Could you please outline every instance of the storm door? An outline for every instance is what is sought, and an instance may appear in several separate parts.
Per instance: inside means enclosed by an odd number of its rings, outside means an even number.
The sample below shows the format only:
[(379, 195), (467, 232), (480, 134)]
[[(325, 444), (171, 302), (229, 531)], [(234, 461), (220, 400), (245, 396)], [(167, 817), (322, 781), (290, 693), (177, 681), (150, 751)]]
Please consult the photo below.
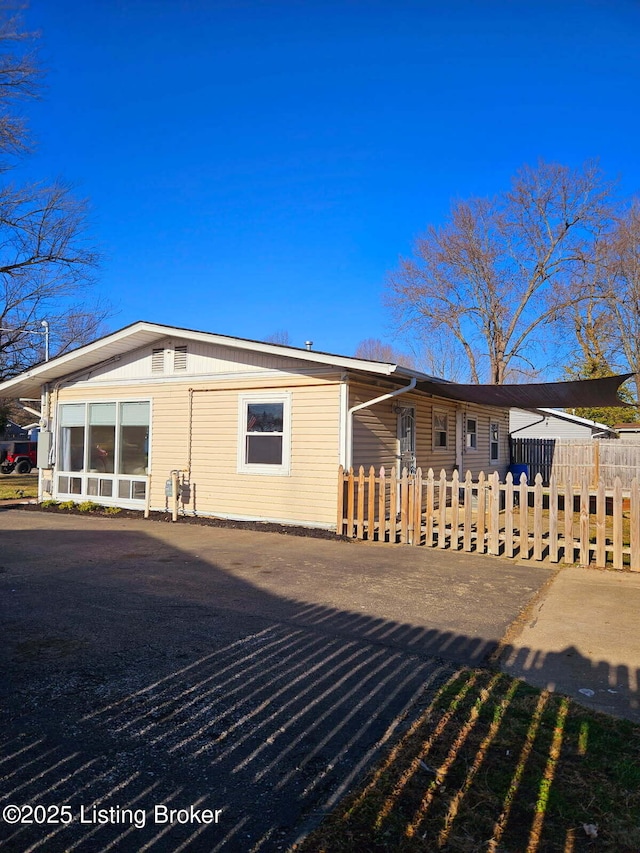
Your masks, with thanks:
[(412, 407), (403, 407), (399, 409), (398, 418), (399, 462), (399, 475), (406, 466), (409, 473), (415, 473), (416, 467), (416, 440), (415, 417), (415, 409)]

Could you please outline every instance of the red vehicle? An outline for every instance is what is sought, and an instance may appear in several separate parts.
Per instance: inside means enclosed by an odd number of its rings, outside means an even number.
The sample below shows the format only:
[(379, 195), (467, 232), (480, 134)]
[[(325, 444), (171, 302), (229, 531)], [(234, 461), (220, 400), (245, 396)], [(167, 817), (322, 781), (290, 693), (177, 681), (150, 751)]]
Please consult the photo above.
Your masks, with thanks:
[(28, 474), (37, 464), (37, 442), (23, 441), (6, 441), (0, 443), (0, 473), (6, 475), (14, 471), (19, 474)]

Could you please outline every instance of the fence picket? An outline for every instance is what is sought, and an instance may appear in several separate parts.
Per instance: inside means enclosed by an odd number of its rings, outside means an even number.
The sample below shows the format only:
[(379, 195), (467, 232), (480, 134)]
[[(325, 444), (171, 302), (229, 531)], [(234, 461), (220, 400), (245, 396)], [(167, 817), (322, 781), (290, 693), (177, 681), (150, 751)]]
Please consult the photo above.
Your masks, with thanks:
[(589, 565), (590, 561), (590, 545), (589, 522), (590, 497), (589, 494), (589, 482), (588, 475), (585, 475), (582, 482), (580, 496), (580, 525), (579, 529), (580, 543), (580, 565), (585, 567)]
[(357, 498), (357, 538), (362, 539), (364, 538), (364, 526), (365, 504), (365, 474), (364, 467), (361, 465), (359, 469), (358, 477)]
[(390, 485), (389, 508), (389, 542), (395, 544), (397, 541), (397, 511), (398, 507), (397, 494), (397, 475), (395, 465), (391, 470)]
[(596, 498), (596, 544), (595, 563), (597, 568), (604, 568), (606, 565), (606, 498), (604, 481), (600, 480), (597, 487)]
[(384, 466), (381, 466), (379, 475), (378, 500), (378, 541), (382, 542), (386, 542), (386, 485), (385, 470)]
[(464, 514), (463, 537), (463, 547), (465, 552), (470, 552), (472, 547), (471, 541), (472, 535), (472, 521), (473, 499), (473, 488), (471, 471), (467, 471), (464, 484)]
[(509, 471), (506, 476), (505, 495), (505, 556), (513, 558), (514, 554), (514, 498), (513, 475)]
[(573, 520), (573, 491), (570, 484), (565, 484), (564, 491), (564, 564), (573, 564), (574, 560)]
[(613, 569), (623, 569), (623, 564), (622, 541), (623, 536), (622, 519), (622, 490), (620, 477), (616, 477), (614, 481), (613, 502)]
[(459, 475), (457, 469), (453, 471), (451, 487), (451, 527), (450, 546), (452, 550), (459, 550), (460, 545), (459, 526)]
[(422, 468), (417, 468), (414, 480), (415, 488), (414, 515), (414, 545), (420, 545), (422, 540)]
[(339, 536), (343, 534), (344, 526), (344, 504), (345, 482), (344, 468), (340, 464), (338, 475), (338, 494), (337, 517), (336, 532)]
[(499, 541), (500, 519), (500, 486), (498, 473), (494, 472), (489, 478), (490, 491), (489, 496), (489, 553), (498, 557), (500, 550)]
[(446, 548), (446, 519), (447, 497), (447, 485), (446, 472), (442, 468), (440, 475), (438, 493), (438, 547), (442, 549)]
[(558, 491), (556, 477), (552, 475), (550, 481), (549, 506), (549, 546), (548, 550), (550, 562), (558, 563)]
[(400, 485), (400, 502), (401, 506), (400, 529), (400, 540), (402, 544), (406, 544), (408, 540), (408, 471), (405, 466), (402, 470)]
[(520, 477), (519, 492), (518, 490), (519, 498), (519, 555), (520, 559), (529, 559), (529, 533), (528, 491), (527, 477), (523, 472)]
[(374, 541), (375, 519), (375, 493), (376, 479), (374, 466), (370, 466), (367, 487), (367, 496), (368, 500), (367, 513), (367, 541)]
[(480, 472), (478, 478), (477, 508), (476, 529), (476, 553), (485, 553), (486, 512), (486, 493), (485, 476), (484, 472)]
[(631, 486), (630, 503), (630, 567), (631, 571), (640, 571), (640, 485), (637, 478), (633, 478)]
[(534, 560), (542, 561), (543, 553), (543, 522), (542, 518), (543, 502), (542, 475), (539, 473), (535, 475), (534, 488), (534, 518), (533, 541), (533, 554)]
[(352, 538), (355, 536), (354, 523), (354, 497), (355, 485), (353, 468), (350, 466), (349, 473), (347, 495), (347, 528), (346, 535)]
[(427, 475), (426, 488), (427, 486), (426, 505), (426, 523), (425, 542), (429, 547), (433, 547), (434, 525), (434, 473), (432, 468), (429, 468)]

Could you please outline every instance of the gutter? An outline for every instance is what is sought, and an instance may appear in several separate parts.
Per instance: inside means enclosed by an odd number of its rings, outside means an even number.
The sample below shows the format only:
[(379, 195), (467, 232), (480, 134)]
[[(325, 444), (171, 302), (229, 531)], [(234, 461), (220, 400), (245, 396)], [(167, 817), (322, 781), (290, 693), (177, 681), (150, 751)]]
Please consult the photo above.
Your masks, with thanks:
[(363, 403), (358, 404), (348, 409), (347, 414), (346, 442), (345, 453), (345, 460), (344, 468), (347, 469), (353, 466), (353, 417), (354, 413), (362, 409), (367, 408), (379, 403), (406, 393), (416, 388), (417, 378), (413, 377), (409, 385), (385, 394)]

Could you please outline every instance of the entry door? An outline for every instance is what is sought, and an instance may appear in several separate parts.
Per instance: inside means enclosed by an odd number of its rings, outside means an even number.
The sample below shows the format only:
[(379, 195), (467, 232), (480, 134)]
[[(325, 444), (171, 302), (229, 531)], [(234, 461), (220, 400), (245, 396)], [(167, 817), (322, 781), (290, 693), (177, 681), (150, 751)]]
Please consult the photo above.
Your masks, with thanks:
[(415, 473), (416, 467), (416, 441), (415, 418), (415, 409), (412, 407), (402, 407), (399, 412), (398, 419), (399, 459), (399, 475), (405, 466), (410, 473)]

